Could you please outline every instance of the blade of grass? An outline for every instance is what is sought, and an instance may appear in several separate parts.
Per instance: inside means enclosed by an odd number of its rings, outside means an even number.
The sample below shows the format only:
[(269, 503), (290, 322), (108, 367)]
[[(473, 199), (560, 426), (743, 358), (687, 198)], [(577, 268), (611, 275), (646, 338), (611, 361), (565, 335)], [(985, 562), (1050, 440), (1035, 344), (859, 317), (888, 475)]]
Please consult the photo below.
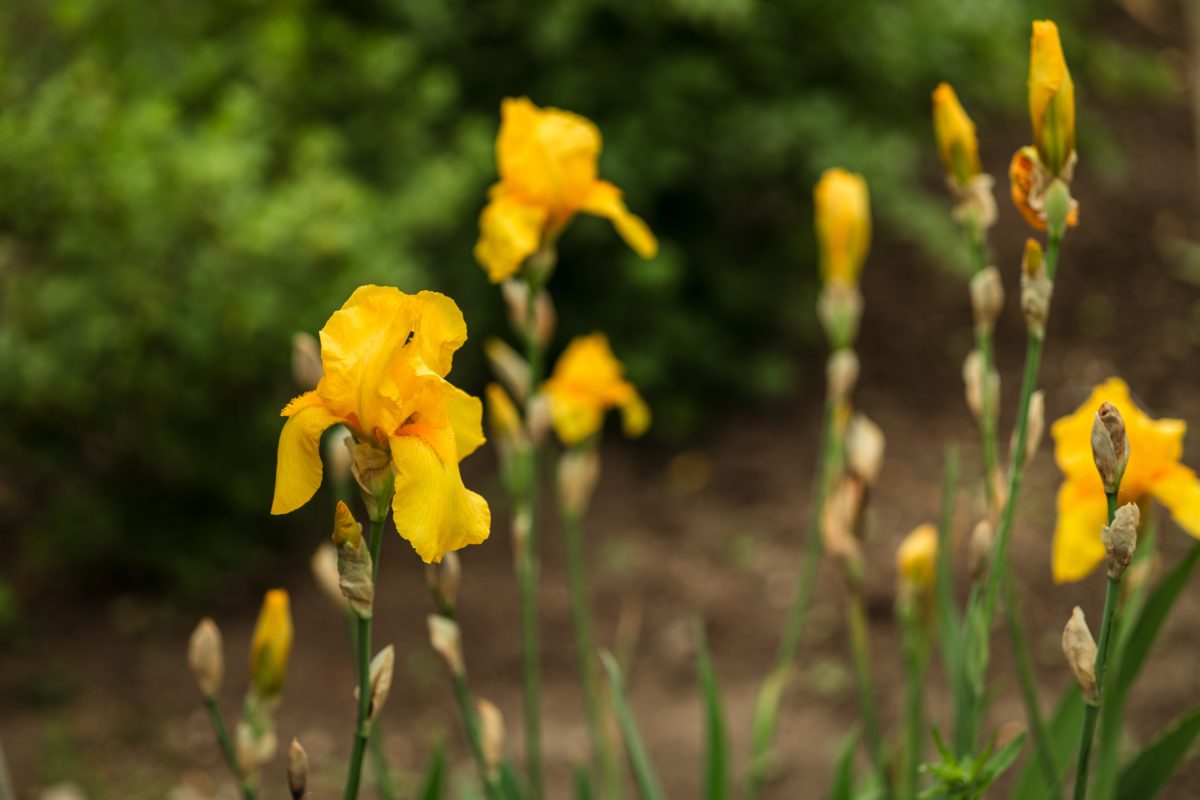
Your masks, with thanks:
[(704, 789), (701, 796), (709, 800), (727, 800), (730, 796), (729, 746), (718, 684), (702, 623), (696, 622), (697, 667), (705, 711), (706, 748)]
[(619, 668), (611, 653), (603, 651), (600, 656), (610, 684), (610, 696), (639, 794), (642, 800), (665, 800), (665, 795), (643, 743), (634, 717), (626, 698), (622, 676)]
[(1195, 708), (1179, 719), (1154, 742), (1146, 748), (1121, 772), (1117, 787), (1117, 800), (1150, 800), (1162, 789), (1188, 752), (1200, 733), (1200, 708)]
[(435, 741), (429, 764), (425, 773), (418, 796), (422, 800), (440, 800), (443, 796), (445, 785), (445, 752), (443, 740), (439, 738)]

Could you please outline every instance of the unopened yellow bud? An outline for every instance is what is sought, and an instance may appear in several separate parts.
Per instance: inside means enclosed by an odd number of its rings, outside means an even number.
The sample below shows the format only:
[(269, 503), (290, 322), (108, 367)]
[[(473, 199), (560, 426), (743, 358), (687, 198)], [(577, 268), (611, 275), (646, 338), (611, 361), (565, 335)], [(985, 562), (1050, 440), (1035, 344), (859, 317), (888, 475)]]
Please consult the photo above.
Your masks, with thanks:
[(951, 86), (943, 81), (933, 92), (933, 124), (940, 158), (947, 173), (960, 187), (964, 187), (981, 171), (975, 126), (963, 108)]
[(867, 184), (863, 177), (839, 168), (825, 170), (814, 190), (815, 224), (818, 240), (822, 278), (827, 283), (854, 287), (857, 283), (870, 245), (871, 223)]
[(1058, 177), (1062, 174), (1075, 150), (1075, 104), (1074, 87), (1064, 56), (1057, 27), (1053, 21), (1034, 21), (1033, 25), (1028, 86), (1029, 92), (1029, 106), (1034, 142), (1040, 160), (1051, 176)]
[(931, 524), (923, 524), (908, 534), (899, 547), (896, 554), (897, 573), (902, 584), (925, 592), (932, 587), (935, 575), (938, 546), (938, 536), (936, 527)]
[(293, 630), (288, 592), (281, 589), (273, 589), (266, 593), (257, 621), (252, 640), (250, 655), (250, 672), (253, 687), (259, 696), (266, 699), (278, 697), (282, 693), (293, 636)]
[(336, 505), (332, 538), (334, 545), (339, 547), (346, 546), (356, 547), (362, 542), (362, 526), (355, 518), (345, 502), (340, 499)]
[(190, 637), (188, 651), (188, 660), (190, 668), (203, 696), (212, 699), (219, 692), (223, 677), (224, 665), (222, 639), (219, 628), (211, 618), (204, 618), (197, 626)]
[(1095, 667), (1097, 656), (1097, 645), (1088, 627), (1082, 610), (1076, 606), (1063, 632), (1062, 639), (1063, 652), (1082, 690), (1085, 702), (1094, 706), (1099, 706), (1099, 691), (1096, 680)]
[(364, 619), (372, 617), (374, 590), (374, 572), (372, 556), (362, 536), (362, 526), (354, 518), (347, 505), (339, 500), (336, 507), (332, 538), (337, 554), (338, 589), (354, 613)]

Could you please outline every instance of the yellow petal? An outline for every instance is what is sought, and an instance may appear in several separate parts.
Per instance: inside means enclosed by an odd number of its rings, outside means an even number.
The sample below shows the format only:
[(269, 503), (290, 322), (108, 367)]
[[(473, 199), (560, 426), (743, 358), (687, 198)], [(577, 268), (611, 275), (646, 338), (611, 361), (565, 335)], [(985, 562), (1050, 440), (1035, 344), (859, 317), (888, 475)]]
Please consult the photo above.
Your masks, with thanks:
[(896, 553), (897, 572), (901, 579), (916, 587), (927, 588), (933, 585), (938, 547), (938, 536), (936, 527), (928, 523), (920, 526), (909, 533), (902, 542)]
[(1165, 506), (1179, 525), (1192, 537), (1200, 539), (1200, 482), (1192, 470), (1182, 465), (1176, 465), (1164, 473), (1151, 488), (1150, 493)]
[(823, 281), (849, 286), (856, 285), (869, 248), (871, 229), (868, 189), (863, 177), (839, 168), (825, 170), (814, 190), (814, 211)]
[(1075, 113), (1074, 86), (1065, 61), (1057, 27), (1052, 21), (1034, 21), (1033, 26), (1028, 84), (1030, 113), (1035, 145), (1043, 163), (1052, 175), (1058, 175), (1075, 147)]
[(651, 420), (650, 409), (640, 395), (635, 390), (627, 400), (621, 406), (623, 432), (630, 438), (637, 438), (644, 434), (649, 427)]
[(527, 98), (510, 98), (503, 101), (501, 111), (502, 120), (497, 140), (497, 159), (501, 182), (524, 202), (545, 207), (554, 225), (563, 225), (581, 203), (597, 176), (597, 162), (601, 147), (601, 134), (593, 123), (580, 115), (554, 108), (538, 108)]
[(604, 406), (595, 403), (583, 402), (576, 398), (551, 396), (551, 420), (556, 434), (563, 444), (569, 446), (581, 443), (599, 432), (604, 420)]
[(485, 269), (491, 283), (500, 283), (516, 274), (524, 261), (540, 247), (544, 228), (549, 214), (545, 207), (522, 202), (511, 196), (501, 195), (491, 200), (480, 215), (480, 236), (474, 250), (475, 258)]
[(396, 471), (395, 492), (392, 505), (395, 524), (400, 535), (408, 541), (425, 563), (438, 563), (448, 552), (486, 540), (490, 532), (490, 510), (485, 500), (479, 495), (466, 489), (462, 482), (457, 461), (444, 462), (430, 443), (417, 436), (397, 436), (390, 440), (393, 462)]
[(1106, 557), (1100, 534), (1107, 521), (1107, 504), (1101, 487), (1098, 481), (1094, 487), (1069, 481), (1060, 486), (1057, 501), (1057, 521), (1053, 539), (1052, 560), (1053, 579), (1058, 583), (1079, 581), (1088, 576)]
[(453, 354), (467, 341), (467, 328), (462, 312), (454, 300), (440, 292), (422, 291), (416, 295), (416, 318), (412, 344), (416, 345), (423, 361), (436, 374), (443, 378), (451, 371)]
[(293, 638), (293, 626), (288, 593), (280, 588), (267, 591), (263, 601), (252, 638), (250, 659), (252, 684), (259, 695), (265, 698), (277, 697), (282, 691)]
[(640, 256), (646, 259), (651, 258), (657, 253), (658, 243), (652, 232), (643, 220), (629, 211), (623, 201), (621, 191), (612, 183), (605, 181), (596, 181), (584, 199), (580, 210), (591, 214), (609, 219), (625, 242)]
[(315, 392), (309, 392), (294, 400), (283, 412), (289, 417), (281, 433), (278, 446), (276, 482), (271, 514), (288, 513), (305, 504), (320, 486), (322, 477), (322, 464), (319, 451), (321, 435), (330, 426), (343, 420), (322, 406)]
[(486, 441), (482, 427), (483, 406), (481, 400), (447, 383), (446, 393), (448, 417), (455, 439), (458, 460), (460, 461), (475, 451)]

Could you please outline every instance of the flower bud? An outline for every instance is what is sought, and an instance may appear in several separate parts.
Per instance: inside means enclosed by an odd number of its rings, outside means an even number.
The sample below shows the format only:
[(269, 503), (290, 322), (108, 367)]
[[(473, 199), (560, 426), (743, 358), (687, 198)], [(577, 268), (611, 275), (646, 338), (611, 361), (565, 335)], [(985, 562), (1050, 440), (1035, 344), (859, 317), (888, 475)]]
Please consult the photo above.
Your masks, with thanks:
[(190, 637), (188, 649), (188, 664), (204, 698), (214, 698), (220, 690), (224, 668), (222, 638), (219, 628), (211, 618), (203, 618)]
[(1034, 142), (1040, 160), (1052, 177), (1060, 175), (1075, 150), (1075, 104), (1074, 87), (1064, 56), (1057, 27), (1053, 21), (1035, 21), (1032, 25), (1031, 49), (1028, 86), (1029, 94), (1029, 106)]
[(1139, 507), (1134, 503), (1128, 503), (1117, 509), (1113, 522), (1102, 529), (1101, 538), (1107, 554), (1107, 576), (1114, 580), (1120, 580), (1131, 561), (1137, 544), (1137, 531), (1140, 520)]
[(976, 273), (970, 283), (970, 296), (976, 328), (989, 333), (994, 330), (996, 321), (1002, 311), (1004, 303), (1004, 290), (999, 271), (992, 265)]
[(520, 413), (511, 398), (501, 385), (493, 382), (486, 387), (485, 392), (487, 403), (489, 424), (493, 438), (497, 440), (511, 442), (519, 438), (524, 438), (524, 428)]
[(978, 581), (982, 578), (988, 567), (995, 539), (994, 528), (987, 519), (978, 521), (969, 537), (967, 550), (968, 570), (972, 580)]
[(292, 354), (291, 363), (293, 379), (298, 388), (307, 391), (315, 389), (317, 385), (323, 376), (323, 365), (321, 359), (320, 346), (316, 338), (312, 334), (305, 332), (296, 332), (292, 338)]
[(290, 794), (293, 800), (301, 800), (306, 794), (309, 769), (309, 760), (306, 752), (297, 739), (293, 738), (289, 750), (287, 768), (287, 777)]
[[(982, 421), (984, 416), (984, 362), (982, 353), (978, 350), (972, 350), (964, 361), (962, 373), (964, 382), (965, 396), (968, 407), (977, 421)], [(990, 372), (988, 403), (989, 416), (994, 419), (999, 405), (999, 376), (994, 367)]]
[(392, 684), (395, 658), (393, 645), (388, 645), (372, 659), (369, 669), (369, 676), (370, 698), (367, 717), (367, 721), (375, 720), (386, 702)]
[(862, 311), (862, 296), (856, 286), (835, 283), (824, 286), (819, 294), (817, 308), (817, 316), (829, 342), (835, 350), (849, 347), (857, 337)]
[(530, 392), (530, 368), (523, 356), (505, 342), (497, 337), (489, 337), (484, 344), (484, 351), (490, 366), (496, 376), (518, 402), (523, 402)]
[[(1030, 395), (1027, 419), (1025, 449), (1022, 459), (1022, 466), (1027, 467), (1032, 461), (1038, 450), (1045, 431), (1045, 411), (1044, 394), (1043, 390), (1037, 390)], [(1017, 445), (1015, 429), (1010, 444), (1010, 462), (1015, 464), (1018, 457), (1016, 450)]]
[(494, 704), (485, 699), (480, 699), (476, 701), (480, 728), (480, 741), (484, 762), (489, 772), (493, 773), (498, 770), (504, 756), (504, 726), (502, 714)]
[(933, 125), (940, 158), (947, 174), (958, 186), (965, 187), (981, 170), (975, 126), (963, 108), (951, 86), (943, 81), (933, 92)]
[(826, 500), (822, 513), (821, 533), (825, 552), (832, 558), (841, 563), (848, 580), (855, 582), (861, 579), (863, 572), (863, 556), (861, 546), (856, 534), (863, 504), (864, 485), (859, 479), (846, 475), (835, 487)]
[(557, 471), (559, 494), (564, 513), (580, 517), (585, 514), (598, 479), (600, 467), (600, 458), (593, 447), (571, 447), (560, 458)]
[(552, 408), (550, 398), (543, 392), (539, 392), (530, 399), (527, 409), (527, 426), (531, 442), (536, 447), (540, 447), (545, 442), (552, 427)]
[(427, 617), (431, 646), (439, 654), (452, 674), (458, 676), (465, 674), (465, 665), (462, 652), (460, 631), (458, 626), (452, 619), (436, 614), (432, 614)]
[[(509, 320), (514, 330), (524, 336), (528, 336), (529, 322), (529, 287), (527, 281), (514, 279), (502, 283), (502, 292), (509, 315)], [(544, 289), (538, 289), (534, 314), (534, 334), (537, 345), (544, 349), (551, 341), (556, 323), (556, 315), (552, 300), (548, 292)]]
[(338, 607), (347, 608), (347, 602), (340, 587), (340, 578), (338, 568), (338, 557), (337, 550), (330, 542), (322, 542), (314, 552), (310, 560), (310, 566), (314, 579), (320, 590), (330, 598)]
[(362, 526), (356, 521), (344, 501), (337, 501), (332, 539), (337, 551), (338, 586), (347, 603), (358, 617), (365, 619), (372, 617), (374, 591), (373, 562), (367, 544), (362, 536)]
[(822, 277), (826, 285), (856, 286), (870, 244), (871, 224), (867, 184), (861, 175), (853, 174), (839, 168), (825, 170), (814, 190), (815, 225), (818, 239)]
[(532, 521), (531, 515), (527, 506), (522, 505), (515, 510), (511, 523), (514, 563), (519, 572), (523, 565), (523, 560), (527, 554), (529, 538), (531, 533)]
[(908, 534), (902, 542), (896, 553), (896, 563), (898, 578), (902, 587), (924, 593), (932, 588), (935, 576), (938, 545), (937, 529), (931, 524), (923, 524)]
[(425, 568), (427, 582), (440, 612), (448, 616), (452, 616), (457, 606), (457, 600), (461, 578), (461, 560), (454, 551), (450, 551), (442, 558), (441, 562), (427, 564)]
[(273, 589), (266, 593), (257, 621), (252, 640), (250, 655), (250, 671), (253, 688), (259, 697), (266, 699), (276, 698), (282, 693), (293, 637), (293, 630), (288, 592), (281, 589)]
[(368, 442), (356, 442), (351, 438), (347, 438), (346, 444), (351, 456), (351, 470), (360, 488), (371, 521), (377, 522), (386, 518), (395, 489), (395, 476), (390, 453)]
[(863, 414), (857, 413), (851, 419), (845, 434), (845, 446), (848, 469), (868, 485), (874, 484), (882, 465), (886, 440), (880, 427)]
[(1053, 289), (1053, 285), (1046, 271), (1044, 257), (1041, 247), (1036, 240), (1031, 238), (1027, 240), (1022, 266), (1021, 285), (1021, 305), (1030, 335), (1040, 338), (1045, 337), (1045, 326), (1049, 313)]
[(1117, 492), (1129, 459), (1129, 445), (1124, 421), (1118, 409), (1110, 403), (1104, 402), (1097, 410), (1091, 434), (1091, 442), (1094, 461), (1103, 483), (1106, 494), (1112, 494)]
[(1087, 625), (1082, 611), (1077, 605), (1063, 631), (1062, 640), (1063, 652), (1082, 690), (1085, 702), (1093, 706), (1099, 706), (1100, 699), (1095, 672), (1095, 667), (1097, 656), (1097, 646)]
[(827, 392), (830, 399), (839, 404), (847, 400), (852, 392), (857, 381), (859, 373), (859, 361), (853, 349), (847, 347), (836, 350), (831, 354), (827, 362)]

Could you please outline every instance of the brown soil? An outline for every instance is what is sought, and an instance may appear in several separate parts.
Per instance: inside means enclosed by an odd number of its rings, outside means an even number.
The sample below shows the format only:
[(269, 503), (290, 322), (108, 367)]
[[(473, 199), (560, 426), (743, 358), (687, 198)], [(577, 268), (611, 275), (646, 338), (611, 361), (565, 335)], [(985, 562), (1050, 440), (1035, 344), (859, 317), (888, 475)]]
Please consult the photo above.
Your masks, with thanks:
[[(702, 728), (691, 641), (692, 621), (705, 619), (724, 693), (739, 776), (745, 767), (750, 710), (774, 651), (800, 557), (821, 385), (814, 377), (792, 408), (734, 414), (685, 457), (611, 442), (587, 535), (600, 642), (612, 646), (620, 626), (632, 642), (631, 700), (670, 797), (694, 796), (699, 790)], [(1107, 115), (1130, 163), (1120, 182), (1100, 182), (1083, 163), (1074, 192), (1083, 202), (1083, 223), (1065, 246), (1042, 380), (1050, 420), (1072, 411), (1093, 383), (1111, 374), (1123, 375), (1151, 414), (1200, 422), (1196, 362), (1200, 339), (1200, 291), (1180, 264), (1178, 240), (1200, 237), (1196, 174), (1188, 109), (1178, 106)], [(0, 656), (0, 738), (20, 797), (34, 797), (49, 782), (74, 779), (96, 798), (160, 798), (174, 786), (232, 797), (182, 656), (193, 619), (144, 599), (121, 597), (102, 605), (61, 610), (38, 626), (36, 636)], [(965, 483), (954, 530), (962, 537), (976, 519), (978, 480), (976, 433), (961, 399), (960, 364), (969, 346), (969, 318), (962, 279), (936, 272), (903, 243), (878, 246), (864, 283), (867, 311), (861, 339), (863, 372), (856, 404), (880, 423), (888, 435), (888, 460), (873, 497), (868, 584), (875, 675), (883, 720), (894, 731), (901, 699), (901, 660), (892, 612), (893, 552), (904, 533), (936, 516), (944, 442), (961, 444)], [(271, 579), (292, 591), (297, 637), (279, 729), (282, 740), (299, 735), (315, 763), (313, 797), (337, 796), (352, 723), (352, 676), (344, 620), (311, 583), (304, 562), (325, 531), (313, 530)], [(375, 637), (398, 648), (397, 679), (385, 715), (386, 749), (409, 786), (437, 736), (448, 738), (459, 781), (471, 782), (450, 690), (424, 636), (429, 603), (419, 563), (394, 535), (386, 539)], [(796, 681), (784, 707), (769, 798), (824, 797), (838, 748), (857, 717), (842, 620), (842, 592), (835, 569), (823, 568)], [(511, 754), (521, 754), (520, 641), (507, 526), (499, 487), (484, 477), (490, 456), (477, 456), (474, 482), (493, 500), (497, 523), (491, 542), (463, 553), (465, 576), (460, 615), (474, 691), (497, 702), (508, 721)], [(1030, 469), (1014, 539), (1014, 559), (1045, 706), (1071, 681), (1059, 651), (1060, 628), (1076, 603), (1097, 620), (1102, 603), (1103, 577), (1066, 587), (1051, 583), (1048, 556), (1058, 475), (1047, 443)], [(558, 531), (546, 530), (542, 588), (543, 702), (549, 797), (567, 797), (571, 768), (586, 754)], [(1130, 743), (1142, 741), (1200, 698), (1195, 661), (1200, 594), (1193, 585), (1173, 614), (1130, 702)], [(993, 242), (1010, 295), (997, 340), (1005, 403), (1001, 429), (1007, 437), (1019, 380), (1025, 334), (1015, 300), (1017, 258), (1025, 231), (1006, 204)], [(225, 634), (229, 672), (224, 700), (227, 716), (236, 712), (257, 593), (268, 586), (234, 578), (212, 605)], [(1006, 639), (999, 630), (993, 640), (994, 700), (990, 726), (1024, 721)], [(927, 692), (932, 722), (946, 729), (949, 705), (940, 668), (934, 663)], [(1200, 760), (1177, 774), (1164, 797), (1193, 797), (1200, 778)], [(1163, 561), (1171, 565), (1190, 543), (1168, 523), (1161, 538)], [(281, 758), (268, 771), (264, 798), (285, 797)], [(986, 166), (1003, 176), (1006, 164), (998, 157)], [(1200, 464), (1194, 436), (1186, 460)]]

